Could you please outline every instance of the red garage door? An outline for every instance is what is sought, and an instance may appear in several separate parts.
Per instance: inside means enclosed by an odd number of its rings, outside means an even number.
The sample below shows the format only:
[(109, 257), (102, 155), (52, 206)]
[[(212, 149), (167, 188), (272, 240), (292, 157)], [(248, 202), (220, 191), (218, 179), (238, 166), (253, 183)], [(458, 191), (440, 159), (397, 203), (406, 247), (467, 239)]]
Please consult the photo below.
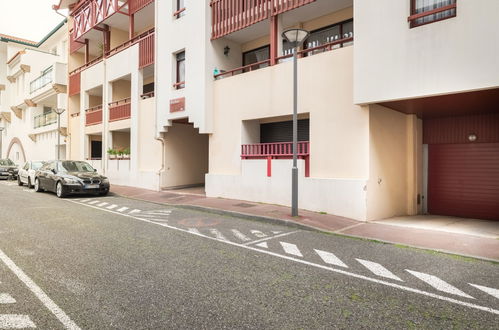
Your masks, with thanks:
[(428, 149), (428, 211), (432, 214), (484, 219), (499, 220), (499, 143), (467, 143), (463, 144), (429, 144)]

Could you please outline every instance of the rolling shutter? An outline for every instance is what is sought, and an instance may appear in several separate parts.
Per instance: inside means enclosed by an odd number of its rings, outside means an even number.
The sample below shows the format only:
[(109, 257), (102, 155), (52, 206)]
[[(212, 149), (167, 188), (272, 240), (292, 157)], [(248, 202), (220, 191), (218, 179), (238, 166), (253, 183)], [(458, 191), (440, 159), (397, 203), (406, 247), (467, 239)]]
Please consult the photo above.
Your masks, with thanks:
[[(271, 123), (261, 124), (260, 129), (260, 142), (263, 143), (292, 142), (293, 138), (293, 130), (292, 132), (293, 125), (293, 121), (286, 121), (282, 122), (277, 122)], [(298, 120), (298, 141), (309, 141), (309, 119)]]

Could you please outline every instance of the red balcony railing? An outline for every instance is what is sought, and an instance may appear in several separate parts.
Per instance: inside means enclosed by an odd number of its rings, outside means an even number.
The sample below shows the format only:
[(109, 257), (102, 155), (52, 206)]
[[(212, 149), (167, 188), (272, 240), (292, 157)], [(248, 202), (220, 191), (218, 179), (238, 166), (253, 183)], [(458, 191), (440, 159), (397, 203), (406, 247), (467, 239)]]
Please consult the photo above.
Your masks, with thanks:
[(143, 68), (150, 65), (154, 63), (154, 30), (152, 30), (152, 32), (142, 37), (139, 41), (139, 68)]
[(75, 7), (71, 13), (74, 18), (74, 27), (73, 32), (74, 36), (74, 40), (78, 40), (83, 35), (95, 26), (99, 24), (112, 15), (122, 10), (127, 4), (129, 0), (81, 0)]
[(244, 28), (269, 18), (271, 16), (279, 14), (316, 1), (317, 0), (212, 0), (210, 4), (212, 8), (212, 39), (216, 39)]
[(133, 14), (139, 11), (154, 1), (155, 0), (128, 0), (129, 6), (129, 13), (132, 14)]
[[(271, 164), (272, 159), (291, 159), (293, 155), (293, 142), (286, 142), (282, 143), (270, 143), (248, 144), (241, 146), (241, 159), (267, 159), (267, 176), (271, 176), (272, 169)], [(309, 160), (310, 150), (308, 141), (297, 142), (297, 155), (299, 159), (305, 159), (305, 176), (309, 178), (310, 172), (309, 167)]]
[(102, 109), (102, 105), (98, 105), (98, 106), (93, 107), (86, 110), (86, 126), (89, 126), (98, 124), (102, 123), (103, 112)]
[[(347, 43), (353, 42), (354, 38), (352, 37), (341, 39), (333, 42), (325, 44), (312, 48), (305, 49), (298, 52), (298, 56), (299, 58), (307, 56), (311, 56), (320, 53), (333, 50), (342, 47)], [(269, 66), (271, 63), (270, 59), (262, 61), (254, 63), (227, 71), (214, 75), (215, 79), (218, 79), (224, 77), (233, 76), (241, 73), (248, 72)], [(288, 54), (276, 58), (277, 63), (278, 63), (285, 59), (290, 58), (294, 55), (292, 54)]]
[(80, 93), (81, 85), (81, 75), (79, 71), (77, 72), (75, 72), (69, 75), (69, 80), (68, 95), (71, 96), (76, 95)]
[(131, 100), (130, 98), (126, 98), (124, 99), (109, 103), (109, 121), (115, 121), (120, 120), (127, 119), (131, 117)]

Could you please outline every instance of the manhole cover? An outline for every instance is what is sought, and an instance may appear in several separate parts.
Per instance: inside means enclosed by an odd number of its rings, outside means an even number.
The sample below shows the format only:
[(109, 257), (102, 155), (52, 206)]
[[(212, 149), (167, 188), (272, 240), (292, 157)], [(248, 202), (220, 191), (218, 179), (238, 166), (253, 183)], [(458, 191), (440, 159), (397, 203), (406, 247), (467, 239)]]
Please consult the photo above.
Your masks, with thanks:
[(246, 208), (253, 207), (257, 205), (245, 203), (240, 203), (238, 204), (232, 205), (234, 206)]

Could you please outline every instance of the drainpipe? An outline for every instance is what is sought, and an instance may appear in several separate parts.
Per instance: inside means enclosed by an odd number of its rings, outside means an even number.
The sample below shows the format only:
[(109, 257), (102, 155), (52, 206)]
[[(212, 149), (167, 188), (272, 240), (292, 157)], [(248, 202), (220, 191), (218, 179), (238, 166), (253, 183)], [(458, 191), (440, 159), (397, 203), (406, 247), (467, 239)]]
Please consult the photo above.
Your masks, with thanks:
[(162, 162), (161, 167), (158, 171), (158, 191), (161, 191), (161, 174), (164, 172), (165, 168), (165, 138), (160, 135), (154, 138), (162, 143)]

